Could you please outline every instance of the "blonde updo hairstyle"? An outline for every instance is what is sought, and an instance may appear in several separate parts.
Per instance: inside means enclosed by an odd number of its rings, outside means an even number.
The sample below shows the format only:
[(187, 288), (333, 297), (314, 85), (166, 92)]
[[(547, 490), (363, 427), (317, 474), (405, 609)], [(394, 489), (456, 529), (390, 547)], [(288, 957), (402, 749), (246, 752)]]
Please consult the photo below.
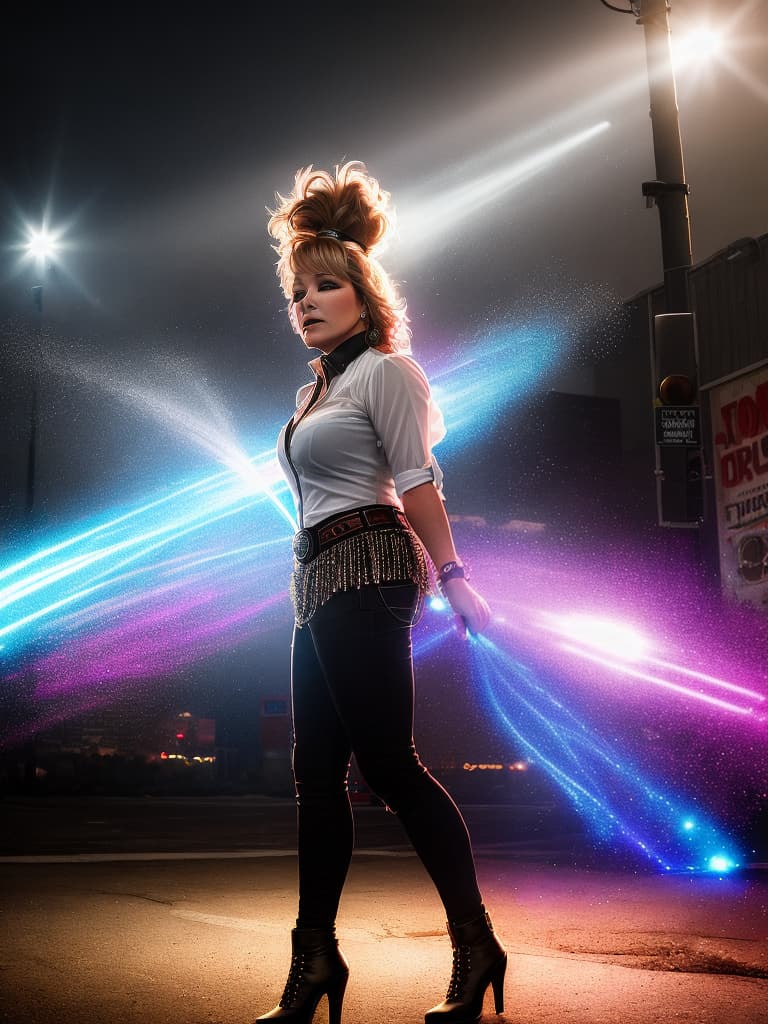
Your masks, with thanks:
[[(297, 327), (292, 299), (294, 276), (299, 273), (326, 274), (350, 281), (368, 311), (367, 326), (379, 330), (379, 339), (374, 347), (387, 352), (410, 351), (410, 332), (408, 328), (405, 303), (377, 257), (393, 228), (393, 218), (388, 208), (390, 199), (360, 161), (351, 161), (335, 168), (335, 175), (308, 167), (297, 172), (293, 191), (287, 198), (276, 193), (276, 209), (270, 212), (268, 230), (277, 243), (274, 248), (278, 254), (277, 273), (289, 305), (289, 316), (296, 331)], [(327, 236), (317, 237), (318, 231), (334, 230), (356, 241), (349, 241)]]

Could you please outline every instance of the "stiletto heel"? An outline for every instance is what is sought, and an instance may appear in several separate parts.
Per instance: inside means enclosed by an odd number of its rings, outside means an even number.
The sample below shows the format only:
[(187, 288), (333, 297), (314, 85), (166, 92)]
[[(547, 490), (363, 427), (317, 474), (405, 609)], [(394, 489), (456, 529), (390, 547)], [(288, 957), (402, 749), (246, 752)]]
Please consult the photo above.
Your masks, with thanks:
[(347, 961), (339, 949), (334, 929), (311, 929), (297, 928), (292, 931), (292, 959), (288, 977), (282, 997), (274, 1009), (255, 1020), (260, 1021), (280, 1021), (284, 1024), (311, 1024), (318, 1004), (323, 995), (327, 995), (329, 1006), (329, 1024), (341, 1024), (342, 1005), (349, 974)]
[(492, 986), (496, 1014), (502, 1013), (504, 1005), (503, 988), (508, 956), (496, 936), (487, 913), (483, 912), (481, 916), (461, 926), (448, 922), (448, 929), (453, 948), (453, 968), (446, 999), (425, 1014), (425, 1024), (478, 1024), (482, 1014), (483, 1000), (488, 987)]
[(504, 1012), (504, 981), (507, 965), (507, 957), (505, 953), (504, 959), (499, 966), (491, 980), (496, 1014), (500, 1014)]
[(343, 1000), (348, 979), (345, 976), (333, 990), (329, 989), (327, 993), (329, 1008), (329, 1024), (341, 1024), (341, 1016)]

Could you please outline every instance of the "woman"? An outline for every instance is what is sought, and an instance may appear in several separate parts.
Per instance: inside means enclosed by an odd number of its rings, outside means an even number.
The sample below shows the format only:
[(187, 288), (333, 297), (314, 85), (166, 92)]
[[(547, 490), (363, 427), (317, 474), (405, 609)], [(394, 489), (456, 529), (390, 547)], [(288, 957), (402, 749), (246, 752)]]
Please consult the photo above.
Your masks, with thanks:
[(426, 1013), (426, 1023), (476, 1024), (486, 990), (492, 984), (498, 1013), (502, 1011), (506, 954), (494, 934), (481, 900), (466, 826), (454, 802), (418, 759), (412, 736), (413, 696), (411, 629), (428, 586), (424, 548), (437, 568), (439, 586), (465, 630), (481, 631), (490, 619), (486, 601), (471, 587), (455, 549), (440, 490), (441, 474), (430, 448), (445, 432), (423, 371), (410, 356), (404, 305), (375, 255), (389, 233), (388, 197), (360, 163), (350, 162), (331, 174), (310, 169), (298, 172), (292, 195), (279, 199), (268, 226), (279, 254), (278, 269), (293, 326), (307, 347), (322, 353), (310, 363), (316, 380), (298, 392), (296, 413), (281, 433), (277, 453), (296, 500), (300, 530), (294, 538), (294, 570), (291, 588), (296, 617), (292, 654), (293, 763), (298, 809), (299, 904), (289, 976), (279, 1006), (258, 1019), (310, 1024), (321, 996), (328, 996), (331, 1024), (338, 1024), (349, 969), (335, 937), (335, 917), (353, 848), (353, 824), (347, 781), (351, 753), (369, 786), (400, 818), (445, 905), (454, 953), (454, 968), (446, 1000)]

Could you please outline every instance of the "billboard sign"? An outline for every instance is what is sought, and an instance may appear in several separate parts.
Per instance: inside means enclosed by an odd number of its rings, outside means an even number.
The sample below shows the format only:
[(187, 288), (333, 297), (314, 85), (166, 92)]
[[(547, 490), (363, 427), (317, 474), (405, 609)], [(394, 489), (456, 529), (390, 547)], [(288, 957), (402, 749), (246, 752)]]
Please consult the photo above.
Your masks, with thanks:
[(721, 577), (725, 591), (738, 600), (768, 607), (768, 365), (762, 365), (738, 377), (714, 386), (709, 393), (713, 438), (715, 488)]

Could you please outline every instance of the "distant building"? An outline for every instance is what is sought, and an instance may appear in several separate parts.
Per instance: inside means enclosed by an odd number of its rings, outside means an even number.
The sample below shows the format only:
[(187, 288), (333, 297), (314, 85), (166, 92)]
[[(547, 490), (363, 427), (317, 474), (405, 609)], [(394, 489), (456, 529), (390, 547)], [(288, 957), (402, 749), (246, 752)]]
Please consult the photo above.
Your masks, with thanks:
[(215, 745), (215, 720), (196, 716), (187, 711), (175, 711), (164, 714), (150, 714), (143, 708), (133, 710), (121, 704), (96, 709), (76, 717), (38, 734), (36, 742), (40, 755), (57, 753), (109, 757), (139, 758), (151, 761), (159, 759), (163, 753), (196, 756), (214, 755)]

